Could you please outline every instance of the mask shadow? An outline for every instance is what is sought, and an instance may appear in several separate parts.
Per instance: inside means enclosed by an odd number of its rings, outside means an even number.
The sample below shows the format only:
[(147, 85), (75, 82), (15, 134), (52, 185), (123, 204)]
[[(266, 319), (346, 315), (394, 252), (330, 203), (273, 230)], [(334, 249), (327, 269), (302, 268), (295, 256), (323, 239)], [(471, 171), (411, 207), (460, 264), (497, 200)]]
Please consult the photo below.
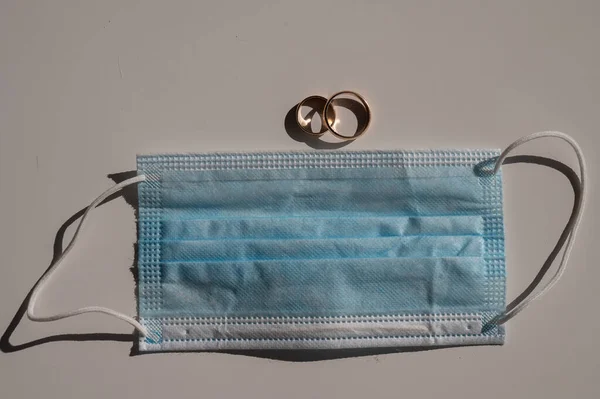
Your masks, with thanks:
[[(450, 348), (454, 346), (444, 346), (442, 347), (406, 347), (350, 349), (314, 350), (243, 350), (218, 352), (234, 355), (240, 355), (285, 361), (298, 362), (316, 361), (385, 354), (424, 351)], [(142, 354), (137, 347), (138, 337), (136, 333), (128, 334), (104, 333), (60, 334), (46, 337), (15, 345), (11, 344), (10, 340), (15, 330), (26, 313), (28, 302), (32, 292), (33, 286), (26, 296), (0, 339), (0, 351), (7, 353), (16, 352), (47, 343), (69, 341), (99, 341), (132, 342), (131, 356)], [(580, 182), (576, 172), (568, 166), (558, 161), (540, 156), (521, 155), (506, 158), (504, 165), (520, 163), (539, 165), (551, 168), (566, 176), (574, 190), (575, 196), (573, 212), (555, 247), (530, 285), (513, 301), (507, 306), (509, 310), (523, 298), (529, 295), (537, 286), (546, 274), (568, 237), (569, 226), (573, 223), (573, 215), (580, 205), (579, 190)], [(85, 212), (85, 207), (74, 214), (62, 224), (55, 235), (52, 260), (48, 269), (61, 254), (63, 250), (63, 240), (66, 229), (76, 222)], [(107, 198), (100, 206), (120, 197), (124, 198), (126, 202), (134, 208), (137, 221), (138, 202), (136, 186), (128, 186)], [(137, 297), (138, 278), (137, 271), (138, 250), (136, 241), (134, 245), (134, 262), (130, 269), (135, 283), (135, 292)], [(107, 175), (116, 183), (135, 176), (136, 170)], [(293, 115), (293, 121), (295, 125), (295, 106), (291, 111)]]
[[(86, 341), (102, 341), (125, 342), (133, 342), (134, 346), (130, 354), (137, 352), (137, 334), (103, 333), (84, 333), (74, 334), (68, 333), (49, 336), (23, 343), (14, 345), (10, 341), (12, 336), (17, 327), (27, 312), (27, 308), (33, 289), (37, 283), (46, 273), (63, 252), (65, 243), (63, 241), (66, 230), (81, 218), (87, 208), (83, 208), (67, 219), (60, 227), (55, 236), (53, 246), (53, 256), (48, 267), (32, 287), (22, 302), (5, 331), (0, 339), (0, 350), (4, 353), (10, 353), (19, 351), (47, 343), (69, 341), (75, 342)], [(118, 198), (123, 197), (127, 203), (133, 207), (136, 213), (136, 221), (138, 207), (137, 190), (136, 186), (128, 186), (106, 198), (99, 206), (101, 206)], [(137, 171), (128, 171), (108, 175), (108, 177), (117, 183), (137, 175)], [(130, 269), (133, 275), (135, 283), (136, 294), (137, 296), (137, 241), (134, 245), (134, 262)]]
[[(527, 155), (519, 155), (517, 156), (508, 157), (503, 161), (503, 166), (512, 164), (525, 163), (549, 167), (558, 171), (564, 175), (569, 181), (574, 192), (574, 202), (572, 210), (567, 223), (564, 228), (555, 246), (546, 259), (531, 283), (513, 300), (506, 306), (506, 313), (514, 308), (533, 292), (540, 283), (552, 265), (570, 235), (578, 213), (582, 205), (581, 190), (581, 182), (576, 172), (568, 166), (556, 160), (539, 156)], [(515, 315), (510, 315), (506, 317), (500, 317), (493, 322), (501, 325), (511, 319)]]

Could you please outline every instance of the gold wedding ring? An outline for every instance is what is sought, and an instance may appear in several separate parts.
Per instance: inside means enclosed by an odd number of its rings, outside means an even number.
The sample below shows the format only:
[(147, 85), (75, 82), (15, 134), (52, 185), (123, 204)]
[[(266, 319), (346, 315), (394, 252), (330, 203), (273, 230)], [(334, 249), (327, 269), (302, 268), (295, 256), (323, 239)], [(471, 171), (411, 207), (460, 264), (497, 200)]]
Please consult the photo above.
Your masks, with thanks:
[[(297, 105), (296, 114), (297, 123), (302, 130), (309, 135), (317, 137), (323, 135), (328, 129), (329, 123), (326, 122), (324, 110), (327, 103), (327, 98), (320, 96), (309, 96), (303, 100)], [(321, 126), (319, 132), (313, 132), (311, 128), (312, 115), (317, 114), (321, 117)], [(301, 115), (301, 107), (306, 106), (312, 106), (313, 110), (305, 118)], [(329, 115), (332, 118), (330, 124), (335, 124), (335, 112), (330, 112)]]
[[(298, 126), (307, 134), (316, 137), (322, 136), (328, 130), (339, 139), (345, 141), (351, 141), (356, 139), (365, 133), (371, 121), (371, 113), (370, 108), (367, 102), (362, 96), (355, 92), (346, 90), (336, 93), (328, 99), (321, 96), (311, 96), (307, 97), (298, 104), (296, 108), (296, 118)], [(351, 136), (344, 135), (338, 132), (335, 127), (337, 121), (334, 106), (337, 105), (333, 102), (338, 96), (347, 95), (355, 97), (362, 106), (365, 114), (361, 124), (360, 112), (355, 114), (358, 122), (357, 131)], [(321, 118), (321, 126), (319, 132), (313, 132), (311, 128), (312, 116), (317, 113)], [(303, 106), (309, 106), (314, 110), (305, 116), (302, 116), (301, 110)]]
[[(330, 97), (325, 106), (323, 113), (324, 119), (328, 129), (340, 140), (348, 141), (355, 140), (366, 132), (371, 120), (371, 115), (370, 108), (366, 100), (356, 92), (347, 90), (336, 93)], [(330, 123), (329, 118), (333, 113), (333, 108), (332, 104), (336, 97), (342, 95), (350, 95), (356, 97), (362, 104), (366, 113), (364, 124), (358, 124), (356, 133), (351, 136), (346, 136), (341, 134), (335, 130), (334, 123)], [(335, 122), (335, 115), (334, 120)]]

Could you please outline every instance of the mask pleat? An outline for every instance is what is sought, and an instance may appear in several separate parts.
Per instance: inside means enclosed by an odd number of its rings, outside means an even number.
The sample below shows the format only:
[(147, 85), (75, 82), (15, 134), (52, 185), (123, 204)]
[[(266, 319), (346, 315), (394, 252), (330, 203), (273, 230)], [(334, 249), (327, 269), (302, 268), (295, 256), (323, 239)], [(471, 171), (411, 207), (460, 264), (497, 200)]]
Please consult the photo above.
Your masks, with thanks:
[(436, 216), (402, 217), (393, 216), (385, 217), (302, 217), (298, 218), (288, 217), (275, 218), (267, 216), (258, 218), (220, 219), (164, 219), (161, 224), (162, 239), (169, 240), (205, 240), (228, 239), (274, 239), (297, 238), (359, 238), (409, 236), (418, 235), (483, 235), (483, 218), (477, 214), (472, 216)]
[(369, 314), (417, 312), (468, 312), (477, 310), (485, 298), (485, 272), (483, 258), (427, 258), (417, 259), (403, 258), (372, 260), (365, 259), (332, 259), (324, 262), (319, 260), (228, 262), (205, 263), (201, 265), (194, 263), (168, 263), (162, 270), (163, 310), (174, 316), (190, 315), (191, 310), (195, 316), (254, 316), (267, 314), (271, 316)]
[(430, 257), (477, 257), (483, 254), (483, 240), (482, 236), (446, 235), (436, 236), (418, 235), (406, 237), (301, 239), (243, 239), (187, 241), (176, 240), (162, 242), (162, 262), (195, 262), (230, 261), (294, 259), (375, 258)]
[[(405, 177), (401, 170), (392, 168), (378, 168), (376, 177), (369, 176), (356, 177), (356, 170), (336, 170), (338, 175), (318, 178), (306, 176), (306, 170), (284, 170), (275, 175), (273, 170), (241, 171), (248, 180), (229, 174), (225, 176), (214, 171), (184, 172), (170, 172), (169, 179), (161, 182), (161, 193), (162, 217), (166, 219), (206, 219), (223, 218), (230, 219), (260, 217), (305, 217), (426, 216), (466, 216), (480, 214), (486, 211), (488, 205), (481, 202), (482, 189), (472, 169), (463, 167), (447, 167), (445, 172), (448, 176), (429, 175), (429, 168), (414, 168), (411, 172), (412, 177)], [(216, 180), (227, 177), (231, 180)]]

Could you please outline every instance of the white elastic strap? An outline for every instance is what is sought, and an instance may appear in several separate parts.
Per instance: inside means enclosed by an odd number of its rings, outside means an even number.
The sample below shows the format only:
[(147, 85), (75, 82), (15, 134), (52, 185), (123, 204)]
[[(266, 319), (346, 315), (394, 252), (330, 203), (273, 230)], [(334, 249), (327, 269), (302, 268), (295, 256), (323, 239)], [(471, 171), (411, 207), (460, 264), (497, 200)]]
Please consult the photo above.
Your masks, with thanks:
[(83, 215), (75, 232), (73, 237), (66, 248), (61, 255), (38, 282), (33, 290), (28, 304), (27, 313), (28, 318), (33, 321), (44, 322), (53, 321), (70, 317), (85, 313), (98, 312), (113, 316), (130, 324), (144, 336), (147, 334), (146, 328), (135, 319), (129, 316), (108, 308), (96, 306), (85, 307), (70, 311), (47, 316), (36, 315), (34, 311), (37, 298), (46, 285), (47, 285), (55, 272), (73, 248), (78, 237), (91, 211), (104, 201), (107, 197), (127, 186), (141, 182), (147, 179), (143, 174), (123, 181), (115, 185), (103, 193), (90, 204)]
[(569, 235), (565, 245), (564, 251), (556, 272), (550, 280), (537, 293), (527, 296), (507, 309), (497, 320), (497, 324), (503, 324), (527, 307), (531, 302), (548, 292), (558, 281), (564, 273), (573, 245), (575, 236), (581, 221), (586, 198), (586, 188), (585, 184), (586, 168), (584, 156), (581, 149), (575, 140), (567, 134), (561, 132), (547, 131), (532, 134), (517, 140), (507, 147), (501, 154), (497, 160), (494, 167), (494, 173), (498, 172), (504, 161), (511, 151), (523, 144), (529, 141), (546, 137), (552, 137), (559, 138), (567, 142), (574, 150), (578, 159), (580, 174), (580, 184), (579, 207), (576, 203), (571, 226), (567, 225), (566, 230)]

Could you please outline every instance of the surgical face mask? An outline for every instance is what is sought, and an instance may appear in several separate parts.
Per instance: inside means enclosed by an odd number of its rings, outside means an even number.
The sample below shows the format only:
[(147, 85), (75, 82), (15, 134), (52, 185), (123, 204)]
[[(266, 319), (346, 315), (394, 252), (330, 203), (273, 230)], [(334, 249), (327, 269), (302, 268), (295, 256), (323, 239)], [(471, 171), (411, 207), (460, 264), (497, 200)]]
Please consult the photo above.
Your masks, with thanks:
[[(32, 320), (49, 321), (87, 312), (101, 312), (121, 318), (140, 331), (140, 351), (226, 350), (235, 349), (317, 349), (489, 344), (502, 344), (506, 335), (502, 324), (551, 287), (563, 273), (581, 216), (585, 194), (585, 166), (581, 150), (572, 138), (561, 133), (544, 132), (522, 138), (502, 152), (494, 150), (462, 150), (256, 153), (138, 156), (138, 175), (109, 189), (87, 208), (71, 244), (33, 291), (27, 314)], [(556, 273), (544, 288), (507, 307), (505, 303), (505, 242), (501, 164), (516, 146), (539, 137), (559, 137), (571, 145), (578, 156), (581, 175), (579, 202), (565, 231), (566, 249)], [(101, 307), (88, 307), (51, 316), (38, 316), (34, 311), (37, 295), (72, 248), (92, 209), (123, 186), (139, 183), (139, 256), (138, 319)]]

